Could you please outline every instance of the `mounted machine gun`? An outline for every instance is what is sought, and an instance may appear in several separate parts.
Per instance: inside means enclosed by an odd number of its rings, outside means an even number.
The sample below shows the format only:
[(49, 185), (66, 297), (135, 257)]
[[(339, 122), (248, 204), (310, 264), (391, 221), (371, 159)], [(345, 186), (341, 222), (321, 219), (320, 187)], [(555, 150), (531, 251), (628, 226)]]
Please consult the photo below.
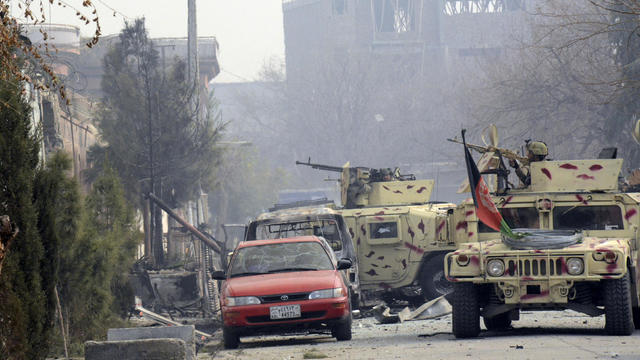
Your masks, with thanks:
[[(424, 188), (415, 198), (407, 195), (400, 190), (390, 188), (398, 186), (397, 182), (402, 182), (402, 185), (407, 185), (406, 181), (416, 181), (414, 174), (401, 174), (399, 168), (383, 168), (377, 169), (366, 167), (351, 167), (348, 161), (343, 167), (312, 163), (310, 157), (307, 162), (296, 161), (296, 165), (308, 166), (314, 169), (341, 173), (340, 185), (341, 187), (341, 201), (345, 208), (354, 208), (372, 205), (381, 205), (415, 203), (423, 203), (428, 201), (433, 185), (432, 181), (428, 184), (423, 184)], [(409, 185), (410, 190), (413, 186)], [(424, 190), (428, 190), (424, 194)]]

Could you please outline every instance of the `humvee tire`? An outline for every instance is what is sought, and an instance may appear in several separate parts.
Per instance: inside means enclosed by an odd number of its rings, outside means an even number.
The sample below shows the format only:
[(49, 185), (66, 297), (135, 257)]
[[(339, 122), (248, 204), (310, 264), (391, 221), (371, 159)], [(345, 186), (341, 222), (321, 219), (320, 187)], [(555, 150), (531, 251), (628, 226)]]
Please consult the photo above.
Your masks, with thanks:
[(472, 283), (463, 282), (465, 283), (455, 283), (452, 295), (452, 327), (453, 333), (456, 338), (466, 338), (479, 336), (480, 328), (480, 312), (478, 298), (478, 288)]
[(444, 254), (439, 254), (432, 257), (425, 262), (421, 268), (419, 277), (419, 281), (424, 299), (428, 301), (444, 295), (450, 294), (453, 290), (453, 284), (447, 280), (444, 271)]
[(234, 349), (238, 348), (239, 344), (239, 337), (234, 331), (229, 328), (225, 326), (223, 326), (223, 344), (225, 349)]
[(499, 331), (508, 329), (511, 325), (512, 319), (511, 321), (511, 317), (510, 310), (506, 312), (501, 314), (499, 314), (491, 318), (483, 317), (483, 321), (486, 328), (489, 330)]
[(633, 314), (631, 300), (629, 274), (628, 271), (621, 279), (614, 279), (604, 280), (604, 287), (605, 325), (605, 332), (610, 335), (631, 335), (634, 330)]

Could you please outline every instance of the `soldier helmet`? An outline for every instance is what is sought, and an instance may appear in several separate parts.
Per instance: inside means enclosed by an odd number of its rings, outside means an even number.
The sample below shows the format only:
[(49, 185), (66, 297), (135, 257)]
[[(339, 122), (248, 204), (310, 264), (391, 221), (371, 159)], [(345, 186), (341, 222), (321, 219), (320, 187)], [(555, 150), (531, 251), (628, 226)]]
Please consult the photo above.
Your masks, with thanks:
[(543, 156), (549, 155), (548, 154), (548, 149), (545, 143), (544, 142), (536, 141), (532, 141), (527, 144), (527, 150), (531, 151), (534, 155)]

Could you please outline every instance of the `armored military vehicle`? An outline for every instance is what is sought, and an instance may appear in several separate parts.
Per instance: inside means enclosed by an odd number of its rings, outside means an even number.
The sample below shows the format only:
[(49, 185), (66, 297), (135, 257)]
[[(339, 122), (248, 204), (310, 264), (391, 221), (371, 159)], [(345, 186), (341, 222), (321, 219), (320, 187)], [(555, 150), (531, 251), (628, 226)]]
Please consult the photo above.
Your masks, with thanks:
[(360, 278), (360, 287), (365, 304), (378, 297), (409, 300), (418, 303), (449, 293), (453, 286), (446, 280), (442, 264), (445, 254), (455, 248), (454, 244), (449, 234), (452, 230), (448, 221), (449, 212), (455, 208), (455, 204), (429, 202), (434, 185), (434, 180), (416, 180), (413, 175), (401, 175), (399, 169), (374, 169), (362, 167), (351, 167), (348, 163), (342, 167), (314, 164), (309, 161), (296, 164), (309, 166), (316, 169), (341, 173), (340, 183), (342, 207), (337, 211), (345, 220), (357, 254)]
[(459, 244), (457, 249), (446, 256), (444, 264), (447, 277), (455, 285), (452, 297), (453, 314), (452, 325), (454, 335), (459, 338), (478, 336), (480, 329), (480, 316), (488, 330), (508, 328), (513, 320), (518, 320), (520, 310), (572, 310), (593, 316), (605, 315), (605, 330), (608, 334), (629, 335), (640, 325), (639, 283), (637, 274), (640, 216), (640, 193), (623, 193), (618, 190), (618, 179), (622, 165), (622, 158), (570, 161), (543, 161), (530, 163), (531, 185), (522, 189), (498, 189), (490, 196), (509, 227), (575, 232), (577, 239), (574, 244), (561, 244), (541, 237), (536, 240), (512, 241), (478, 221), (473, 203), (468, 201), (460, 205), (454, 212), (451, 219), (457, 229), (452, 235)]

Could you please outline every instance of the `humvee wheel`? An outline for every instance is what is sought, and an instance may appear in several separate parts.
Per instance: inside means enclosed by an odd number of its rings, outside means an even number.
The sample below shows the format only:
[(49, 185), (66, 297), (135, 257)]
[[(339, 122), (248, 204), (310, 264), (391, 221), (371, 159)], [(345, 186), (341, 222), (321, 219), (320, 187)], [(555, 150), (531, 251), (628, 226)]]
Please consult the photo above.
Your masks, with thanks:
[(421, 269), (419, 280), (423, 295), (425, 300), (431, 300), (444, 295), (450, 294), (453, 290), (453, 284), (447, 280), (444, 271), (444, 255), (437, 255), (427, 260)]
[(629, 274), (629, 272), (619, 279), (604, 280), (604, 290), (605, 320), (605, 330), (608, 335), (630, 335), (634, 330), (633, 314), (631, 300)]
[(463, 338), (476, 337), (480, 331), (480, 311), (478, 301), (478, 290), (474, 283), (455, 283), (453, 287), (452, 300), (452, 329), (453, 333), (456, 338)]
[(500, 314), (490, 318), (483, 317), (483, 321), (486, 328), (489, 330), (499, 331), (508, 329), (511, 325), (511, 320), (510, 313), (508, 310), (507, 312)]

